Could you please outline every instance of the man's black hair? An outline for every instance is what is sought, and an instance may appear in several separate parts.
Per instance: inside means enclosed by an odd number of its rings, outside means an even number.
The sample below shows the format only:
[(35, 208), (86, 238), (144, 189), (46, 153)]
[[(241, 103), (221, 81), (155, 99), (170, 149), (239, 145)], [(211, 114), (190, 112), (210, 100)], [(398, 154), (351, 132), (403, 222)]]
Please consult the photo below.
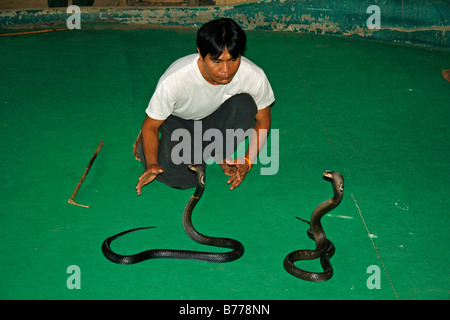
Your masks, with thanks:
[(211, 54), (211, 59), (217, 59), (223, 52), (226, 46), (228, 51), (233, 58), (237, 58), (243, 54), (246, 43), (246, 35), (240, 26), (234, 21), (228, 18), (220, 18), (206, 23), (197, 31), (197, 47), (199, 48), (201, 56), (204, 58), (207, 54)]

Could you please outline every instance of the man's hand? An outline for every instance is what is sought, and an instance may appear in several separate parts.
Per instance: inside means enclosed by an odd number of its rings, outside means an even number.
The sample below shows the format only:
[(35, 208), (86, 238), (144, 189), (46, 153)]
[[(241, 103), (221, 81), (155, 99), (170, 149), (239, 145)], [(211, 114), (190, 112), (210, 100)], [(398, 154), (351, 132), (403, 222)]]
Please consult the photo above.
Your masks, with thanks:
[[(249, 169), (249, 165), (245, 159), (226, 159), (226, 163), (222, 168), (224, 171), (224, 173), (231, 176), (227, 182), (227, 184), (231, 184), (230, 189), (231, 190), (232, 190), (241, 184), (245, 177)], [(228, 168), (224, 168), (224, 166), (228, 166)]]
[(267, 139), (271, 124), (271, 107), (269, 106), (265, 108), (258, 110), (255, 117), (255, 122), (254, 129), (250, 135), (249, 146), (244, 159), (234, 159), (227, 158), (224, 164), (221, 165), (224, 173), (231, 176), (226, 183), (231, 184), (230, 190), (232, 190), (241, 184), (250, 168), (252, 163), (254, 162)]
[(159, 128), (165, 120), (156, 120), (146, 116), (142, 125), (141, 131), (138, 136), (133, 146), (133, 154), (135, 155), (135, 159), (140, 160), (137, 154), (137, 148), (140, 142), (141, 143), (146, 164), (146, 169), (142, 175), (139, 178), (136, 188), (137, 194), (140, 195), (142, 187), (148, 184), (154, 180), (159, 173), (160, 175), (163, 171), (162, 167), (158, 163), (158, 156), (159, 134)]
[(236, 171), (237, 170), (235, 166), (233, 165), (231, 166), (224, 162), (219, 164), (221, 167), (225, 175), (232, 176)]
[(163, 171), (162, 167), (159, 165), (150, 165), (139, 178), (136, 188), (137, 194), (140, 195), (142, 187), (152, 182), (157, 176), (157, 175), (162, 173)]

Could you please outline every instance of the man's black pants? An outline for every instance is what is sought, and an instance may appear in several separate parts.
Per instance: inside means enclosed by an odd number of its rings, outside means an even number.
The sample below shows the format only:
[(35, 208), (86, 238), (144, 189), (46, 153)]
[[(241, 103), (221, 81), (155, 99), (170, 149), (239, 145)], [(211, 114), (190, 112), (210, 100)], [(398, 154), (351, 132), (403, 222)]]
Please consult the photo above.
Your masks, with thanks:
[[(195, 187), (197, 183), (195, 173), (188, 168), (188, 164), (202, 164), (206, 170), (205, 162), (209, 156), (213, 156), (216, 161), (220, 162), (235, 151), (237, 147), (246, 137), (242, 136), (237, 137), (233, 135), (232, 141), (227, 140), (227, 133), (235, 131), (240, 129), (246, 132), (254, 126), (257, 107), (252, 97), (249, 94), (243, 93), (234, 96), (225, 101), (214, 113), (200, 120), (186, 120), (172, 115), (167, 118), (160, 128), (160, 134), (158, 160), (163, 169), (163, 173), (158, 175), (155, 179), (173, 188), (184, 189)], [(209, 129), (214, 129), (222, 135), (223, 139), (223, 146), (222, 150), (214, 149), (215, 153), (210, 155), (203, 155), (205, 148), (210, 142), (203, 141), (203, 133)], [(187, 141), (172, 140), (172, 133), (178, 129), (182, 129), (189, 133), (191, 146), (182, 150), (191, 150), (188, 162), (179, 163), (181, 155), (177, 152), (172, 152), (175, 147), (179, 151), (181, 142), (186, 146)], [(142, 144), (140, 144), (137, 151), (143, 165), (146, 169), (145, 157), (142, 148)], [(230, 154), (226, 153), (232, 149)], [(221, 151), (221, 155), (216, 153)], [(187, 155), (183, 155), (183, 160)]]

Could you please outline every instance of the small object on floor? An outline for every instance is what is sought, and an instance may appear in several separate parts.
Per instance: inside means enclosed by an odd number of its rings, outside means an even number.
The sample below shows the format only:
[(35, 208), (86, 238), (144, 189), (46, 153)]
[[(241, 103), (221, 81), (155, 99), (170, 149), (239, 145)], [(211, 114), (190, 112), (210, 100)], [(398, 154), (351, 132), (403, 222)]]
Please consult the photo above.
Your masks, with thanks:
[(88, 173), (93, 163), (101, 149), (103, 145), (103, 141), (100, 141), (100, 142), (96, 149), (87, 166), (82, 176), (78, 182), (76, 187), (68, 201), (68, 203), (73, 204), (79, 206), (88, 208), (90, 206), (79, 204), (77, 204), (74, 200), (75, 196), (77, 193)]
[(450, 69), (446, 69), (442, 70), (442, 75), (446, 81), (450, 82)]
[(39, 30), (20, 32), (10, 33), (0, 34), (0, 36), (8, 36), (23, 35), (41, 33), (53, 32), (58, 31), (65, 31), (70, 30), (67, 28), (55, 28), (53, 29)]

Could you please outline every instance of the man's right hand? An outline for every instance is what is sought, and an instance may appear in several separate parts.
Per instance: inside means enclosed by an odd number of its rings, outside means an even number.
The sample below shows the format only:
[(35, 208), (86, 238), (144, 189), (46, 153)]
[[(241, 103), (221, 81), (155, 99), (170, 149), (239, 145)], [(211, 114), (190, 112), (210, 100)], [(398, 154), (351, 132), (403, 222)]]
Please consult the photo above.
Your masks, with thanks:
[(147, 167), (147, 168), (139, 178), (136, 188), (137, 194), (140, 195), (142, 187), (150, 183), (155, 179), (157, 175), (162, 173), (163, 171), (162, 167), (159, 165), (151, 165)]
[(160, 175), (163, 171), (162, 167), (158, 163), (159, 128), (163, 124), (164, 120), (156, 120), (151, 118), (147, 115), (143, 122), (140, 134), (139, 134), (133, 147), (133, 153), (138, 160), (137, 151), (137, 147), (141, 141), (142, 143), (142, 148), (146, 163), (146, 169), (143, 174), (139, 178), (139, 180), (136, 186), (137, 195), (141, 195), (141, 190), (144, 185), (148, 184), (154, 180), (159, 173)]

